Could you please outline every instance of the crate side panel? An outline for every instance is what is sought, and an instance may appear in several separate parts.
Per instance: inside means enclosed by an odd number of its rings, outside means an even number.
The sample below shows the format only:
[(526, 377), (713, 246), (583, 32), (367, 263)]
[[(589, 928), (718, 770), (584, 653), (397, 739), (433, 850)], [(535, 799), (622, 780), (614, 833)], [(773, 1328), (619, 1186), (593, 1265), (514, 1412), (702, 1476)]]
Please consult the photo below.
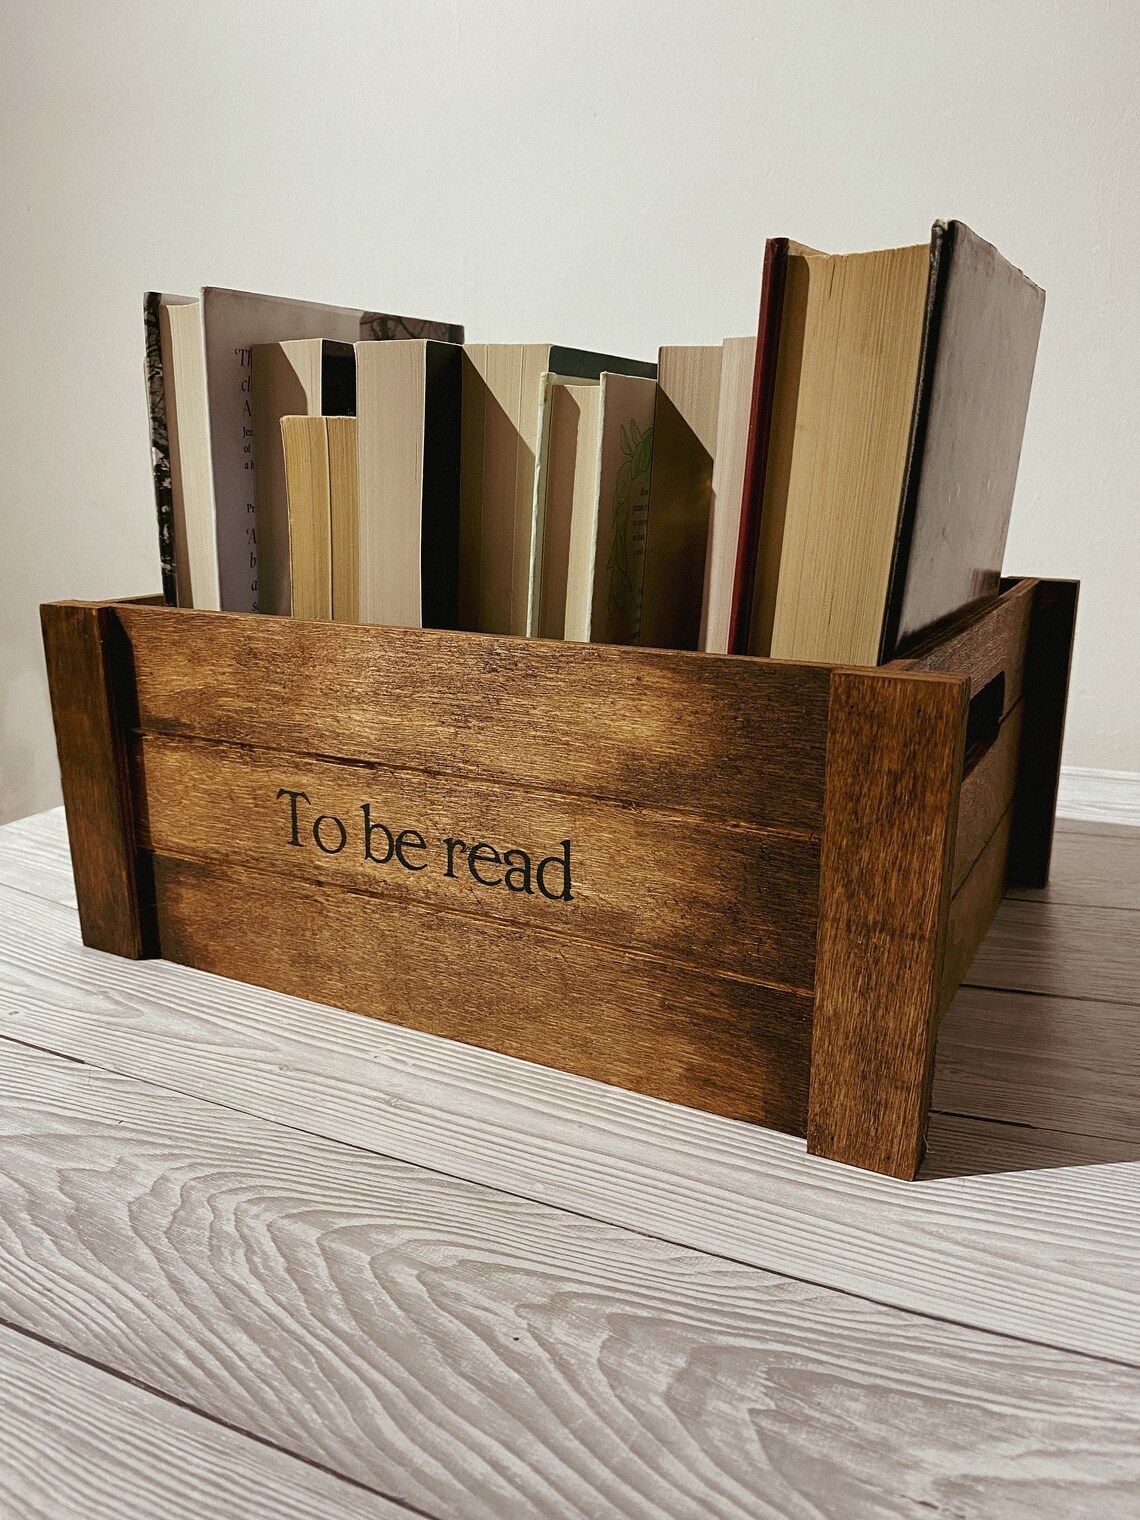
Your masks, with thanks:
[(988, 607), (971, 615), (963, 624), (937, 635), (917, 649), (907, 658), (894, 662), (895, 666), (920, 672), (966, 675), (971, 682), (971, 696), (975, 695), (997, 676), (1004, 676), (1003, 716), (1008, 715), (1020, 700), (1036, 590), (1039, 582), (1026, 578), (1018, 581)]
[(40, 608), (44, 648), (82, 938), (88, 946), (134, 959), (152, 953), (154, 935), (150, 907), (152, 893), (144, 862), (140, 862), (124, 748), (124, 726), (131, 713), (129, 658), (104, 607), (87, 603), (52, 603)]
[(1020, 702), (1003, 720), (996, 740), (963, 781), (960, 793), (951, 887), (952, 893), (958, 890), (1009, 808), (1016, 788), (1022, 739), (1024, 704)]
[(949, 905), (944, 956), (939, 999), (940, 1015), (945, 1011), (964, 977), (999, 908), (1005, 888), (1013, 811), (1012, 805), (1003, 816)]
[(469, 915), (395, 905), (372, 896), (237, 868), (230, 869), (154, 856), (162, 954), (185, 965), (373, 1016), (724, 1115), (800, 1134), (805, 1128), (812, 999), (537, 930), (505, 925)]

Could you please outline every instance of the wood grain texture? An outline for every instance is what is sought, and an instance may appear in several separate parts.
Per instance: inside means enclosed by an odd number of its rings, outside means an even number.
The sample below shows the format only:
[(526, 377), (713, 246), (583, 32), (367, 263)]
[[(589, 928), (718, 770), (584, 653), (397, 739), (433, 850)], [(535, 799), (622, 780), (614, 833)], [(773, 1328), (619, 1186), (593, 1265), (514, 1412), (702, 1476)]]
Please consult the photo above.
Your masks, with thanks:
[(1106, 908), (1088, 909), (1061, 903), (1008, 900), (1001, 903), (989, 933), (969, 967), (968, 980), (972, 985), (1025, 991), (1069, 998), (1084, 998), (1131, 1004), (1140, 1003), (1140, 916), (1133, 910)]
[(733, 1117), (803, 1134), (806, 1113), (812, 1000), (805, 996), (610, 947), (463, 914), (392, 903), (353, 891), (332, 892), (309, 883), (237, 868), (221, 869), (159, 855), (154, 862), (162, 953), (170, 960), (296, 996), (319, 994), (328, 1003)]
[(940, 1028), (932, 1104), (954, 1113), (1049, 1129), (1059, 1129), (1131, 1143), (1140, 1159), (1140, 1017), (1135, 1006), (964, 987), (958, 992)]
[(1029, 577), (1010, 583), (995, 603), (975, 609), (951, 628), (936, 631), (904, 658), (891, 663), (886, 669), (906, 669), (936, 673), (953, 673), (968, 676), (972, 697), (1000, 675), (1004, 684), (1003, 717), (1021, 700), (1023, 669), (1029, 644), (1035, 589), (1041, 582)]
[(141, 876), (120, 729), (120, 704), (129, 698), (125, 647), (111, 608), (81, 603), (56, 603), (41, 607), (42, 630), (74, 874), (80, 903), (80, 918), (85, 944), (131, 958), (153, 951), (153, 931), (150, 918), (151, 885)]
[[(474, 780), (197, 741), (145, 735), (132, 750), (142, 842), (160, 853), (252, 868), (446, 911), (457, 911), (638, 951), (813, 993), (819, 844), (803, 837), (719, 825), (560, 793), (532, 791)], [(533, 878), (541, 860), (559, 852), (564, 838), (572, 841), (571, 901), (549, 900)], [(492, 841), (490, 858), (471, 868), (470, 853), (480, 841)], [(342, 849), (336, 823), (326, 822), (318, 845), (313, 821), (331, 815), (347, 833)], [(396, 841), (408, 830), (411, 852), (397, 856)], [(547, 872), (547, 887), (560, 891), (561, 873)], [(292, 801), (281, 789), (297, 791), (295, 832)], [(503, 865), (493, 858), (509, 850), (517, 852)], [(364, 804), (372, 832), (366, 849)], [(514, 866), (511, 891), (503, 874)], [(447, 839), (460, 841), (448, 856)]]
[(24, 892), (73, 907), (77, 904), (63, 809), (59, 807), (0, 827), (0, 882)]
[(821, 821), (829, 672), (818, 667), (769, 664), (738, 658), (417, 630), (329, 625), (164, 608), (122, 607), (116, 610), (133, 648), (141, 725), (146, 730), (469, 776), (765, 826), (818, 832)]
[(806, 1156), (803, 1142), (485, 1051), (155, 961), (129, 963), (82, 948), (73, 910), (0, 888), (0, 1011), (11, 1038), (345, 1142), (713, 1252), (894, 1305), (1140, 1365), (1140, 1166), (1096, 1165), (1087, 1145), (1069, 1155), (1027, 1127), (953, 1120), (957, 1138), (950, 1150), (938, 1149), (946, 1125), (933, 1126), (930, 1160), (939, 1164), (938, 1180), (914, 1186)]
[(863, 1516), (943, 1510), (988, 1520), (996, 1513), (1119, 1513), (1140, 1474), (1136, 1375), (1130, 1370), (895, 1312), (320, 1141), (84, 1067), (7, 1047), (4, 1060), (6, 1163), (0, 1186), (0, 1302), (8, 1318), (290, 1450), (437, 1515), (491, 1516)]
[(836, 671), (832, 679), (824, 828), (820, 872), (820, 912), (807, 1139), (810, 1152), (901, 1177), (913, 1177), (920, 1162), (929, 1100), (939, 988), (966, 721), (966, 685), (960, 680), (895, 676), (885, 672)]
[(1003, 721), (994, 743), (964, 778), (960, 792), (950, 892), (957, 892), (1010, 807), (1016, 783), (1021, 744), (1023, 709), (1020, 703)]
[(950, 902), (947, 917), (938, 1006), (939, 1018), (968, 972), (1001, 904), (1011, 835), (1012, 808), (1005, 813), (987, 844)]
[(1140, 1144), (1136, 1140), (1042, 1127), (1001, 1119), (992, 1120), (969, 1114), (945, 1113), (931, 1107), (927, 1147), (919, 1181), (946, 1183), (963, 1177), (1062, 1171), (1103, 1175), (1113, 1168), (1123, 1170), (1140, 1166)]
[(0, 1381), (4, 1390), (4, 1416), (0, 1424), (0, 1512), (18, 1520), (262, 1520), (269, 1515), (286, 1520), (348, 1520), (352, 1517), (409, 1520), (410, 1510), (201, 1416), (44, 1343), (0, 1325)]

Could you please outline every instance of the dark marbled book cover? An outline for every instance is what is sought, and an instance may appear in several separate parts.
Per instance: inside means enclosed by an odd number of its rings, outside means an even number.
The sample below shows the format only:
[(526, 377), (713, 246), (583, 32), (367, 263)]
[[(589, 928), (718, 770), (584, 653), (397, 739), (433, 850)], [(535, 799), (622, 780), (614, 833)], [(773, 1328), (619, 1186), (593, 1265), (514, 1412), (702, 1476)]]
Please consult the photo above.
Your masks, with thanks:
[(145, 370), (149, 420), (152, 470), (157, 520), (162, 589), (167, 605), (177, 605), (177, 582), (175, 562), (174, 517), (170, 449), (160, 328), (161, 294), (149, 291), (144, 298)]

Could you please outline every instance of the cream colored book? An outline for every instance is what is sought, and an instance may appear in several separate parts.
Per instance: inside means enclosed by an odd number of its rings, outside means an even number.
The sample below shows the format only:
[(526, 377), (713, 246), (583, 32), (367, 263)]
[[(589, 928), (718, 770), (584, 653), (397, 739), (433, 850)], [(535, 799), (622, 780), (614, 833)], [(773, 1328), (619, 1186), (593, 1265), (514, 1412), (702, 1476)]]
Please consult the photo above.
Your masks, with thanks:
[(220, 606), (218, 554), (209, 436), (205, 356), (199, 300), (165, 295), (159, 298), (159, 321), (164, 395), (169, 449), (173, 539), (178, 605), (217, 610)]
[(876, 664), (909, 448), (930, 270), (930, 247), (925, 245), (839, 256), (806, 251), (789, 252), (781, 327), (781, 338), (763, 504), (750, 651), (779, 658)]
[(962, 222), (938, 221), (927, 244), (848, 255), (827, 255), (789, 245), (757, 562), (750, 647), (754, 653), (822, 662), (874, 664), (906, 651), (934, 628), (998, 591), (1043, 310), (1044, 292)]
[(357, 419), (353, 416), (331, 416), (325, 418), (329, 469), (331, 613), (333, 620), (352, 623), (359, 622), (358, 544)]
[(648, 378), (607, 373), (601, 375), (595, 484), (587, 508), (573, 523), (567, 593), (566, 638), (612, 644), (636, 644), (639, 635), (656, 393), (656, 384)]
[(457, 344), (407, 340), (357, 343), (358, 618), (363, 622), (408, 627), (455, 628), (458, 624), (462, 350)]
[(660, 349), (647, 532), (640, 644), (647, 647), (696, 649), (699, 640), (723, 351), (719, 344), (704, 346), (667, 346)]
[(463, 404), (461, 494), (460, 626), (486, 632), (525, 635), (532, 624), (534, 500), (542, 378), (547, 372), (577, 380), (598, 380), (603, 370), (654, 377), (653, 364), (548, 344), (467, 344), (463, 369)]
[(328, 619), (332, 616), (329, 454), (326, 421), (323, 417), (287, 416), (280, 419), (287, 498), (290, 557), (290, 602), (293, 617), (308, 619)]
[(727, 653), (742, 513), (742, 502), (748, 445), (757, 340), (753, 337), (726, 339), (723, 344), (707, 550), (699, 648), (708, 652)]
[(283, 416), (327, 416), (355, 410), (355, 370), (352, 344), (316, 338), (304, 338), (251, 346), (251, 396), (259, 610), (282, 615), (291, 613), (289, 525), (281, 424)]
[(557, 640), (566, 637), (567, 586), (570, 561), (572, 523), (576, 508), (580, 522), (593, 503), (596, 474), (599, 383), (592, 381), (573, 381), (558, 375), (544, 375), (540, 410), (538, 464), (536, 468), (532, 538), (532, 582), (528, 634)]

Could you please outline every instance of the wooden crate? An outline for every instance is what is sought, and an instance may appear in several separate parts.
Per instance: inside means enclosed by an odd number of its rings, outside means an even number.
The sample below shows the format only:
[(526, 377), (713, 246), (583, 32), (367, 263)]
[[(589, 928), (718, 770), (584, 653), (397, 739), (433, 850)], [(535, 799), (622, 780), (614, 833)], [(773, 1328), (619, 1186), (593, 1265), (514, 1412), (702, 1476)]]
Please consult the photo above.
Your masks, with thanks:
[(907, 1178), (921, 1162), (937, 1024), (1009, 884), (1042, 885), (1047, 876), (1076, 594), (1073, 582), (1017, 580), (991, 605), (892, 665), (866, 669), (173, 609), (150, 602), (49, 603), (41, 611), (83, 942), (128, 957), (155, 955), (807, 1137), (809, 1151)]

